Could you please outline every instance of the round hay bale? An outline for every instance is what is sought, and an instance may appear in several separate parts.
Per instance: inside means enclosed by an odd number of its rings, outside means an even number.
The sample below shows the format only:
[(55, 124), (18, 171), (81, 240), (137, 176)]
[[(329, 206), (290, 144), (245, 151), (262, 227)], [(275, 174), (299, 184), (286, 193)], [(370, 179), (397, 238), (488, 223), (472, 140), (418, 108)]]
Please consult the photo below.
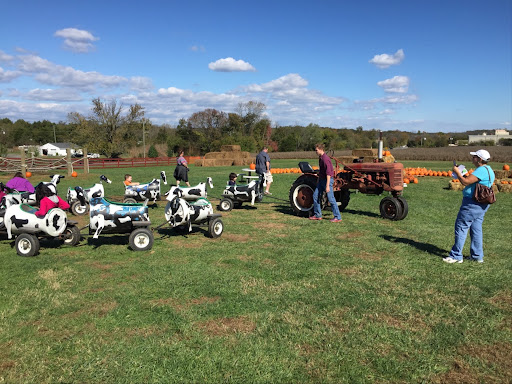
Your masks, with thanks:
[(459, 182), (454, 182), (452, 179), (449, 183), (449, 186), (450, 190), (460, 191), (464, 189), (464, 186)]

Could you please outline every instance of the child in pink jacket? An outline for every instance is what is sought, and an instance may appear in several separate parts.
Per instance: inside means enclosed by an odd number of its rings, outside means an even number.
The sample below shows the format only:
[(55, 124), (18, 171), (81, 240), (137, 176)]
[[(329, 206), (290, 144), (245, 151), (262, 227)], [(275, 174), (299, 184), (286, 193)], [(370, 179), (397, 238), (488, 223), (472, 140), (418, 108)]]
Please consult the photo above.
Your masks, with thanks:
[(57, 195), (53, 193), (53, 191), (44, 184), (40, 184), (36, 189), (36, 198), (40, 205), (40, 209), (35, 212), (36, 216), (40, 218), (45, 216), (48, 211), (53, 208), (60, 208), (66, 210), (70, 208), (69, 204)]

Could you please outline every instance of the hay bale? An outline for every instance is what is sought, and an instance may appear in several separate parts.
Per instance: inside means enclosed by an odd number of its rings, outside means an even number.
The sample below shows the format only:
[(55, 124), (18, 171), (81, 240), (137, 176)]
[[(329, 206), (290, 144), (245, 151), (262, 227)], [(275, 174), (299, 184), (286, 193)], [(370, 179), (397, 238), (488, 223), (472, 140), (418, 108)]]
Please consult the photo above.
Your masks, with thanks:
[(221, 151), (224, 152), (237, 152), (241, 151), (241, 149), (240, 145), (222, 145), (221, 147)]
[(215, 165), (213, 166), (232, 166), (233, 164), (233, 159), (216, 159), (215, 161)]
[(348, 165), (353, 163), (354, 159), (358, 159), (356, 157), (352, 156), (341, 156), (336, 158), (341, 161), (343, 164), (347, 164)]
[(196, 159), (194, 163), (195, 166), (203, 166), (204, 159)]
[(233, 161), (233, 165), (236, 166), (247, 166), (251, 164), (251, 163), (250, 159), (249, 161), (246, 159), (240, 158), (238, 159), (234, 159)]
[(383, 156), (383, 161), (386, 163), (394, 163), (395, 161), (395, 159), (393, 155), (386, 155), (388, 156)]
[(502, 179), (510, 177), (510, 171), (502, 170), (494, 170), (495, 175), (496, 179)]
[(366, 163), (372, 163), (377, 161), (377, 157), (375, 156), (364, 156), (363, 158), (363, 162)]
[(464, 186), (459, 182), (454, 182), (452, 179), (449, 183), (449, 186), (450, 190), (460, 191), (464, 189)]
[(362, 148), (360, 149), (353, 149), (352, 151), (352, 155), (356, 157), (365, 157), (370, 156), (374, 157), (378, 155), (378, 149), (368, 148)]
[(499, 191), (502, 192), (507, 193), (511, 193), (512, 191), (512, 184), (499, 184), (498, 187)]
[(206, 159), (222, 159), (226, 158), (223, 156), (225, 156), (223, 152), (208, 152), (210, 153), (206, 153), (204, 157)]

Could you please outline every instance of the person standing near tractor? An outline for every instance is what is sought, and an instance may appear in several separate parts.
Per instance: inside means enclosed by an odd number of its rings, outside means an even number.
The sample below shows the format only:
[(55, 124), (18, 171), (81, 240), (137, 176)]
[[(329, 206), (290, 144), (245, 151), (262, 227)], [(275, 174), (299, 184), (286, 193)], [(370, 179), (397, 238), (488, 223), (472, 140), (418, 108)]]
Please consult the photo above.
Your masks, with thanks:
[(334, 170), (331, 159), (325, 152), (325, 148), (323, 144), (315, 144), (315, 150), (319, 158), (319, 165), (318, 182), (315, 190), (313, 194), (313, 215), (308, 218), (311, 220), (322, 220), (321, 206), (319, 200), (325, 190), (334, 216), (335, 217), (329, 221), (336, 223), (342, 221), (340, 212), (333, 192), (334, 176)]
[(263, 180), (266, 184), (264, 195), (271, 195), (269, 190), (270, 186), (273, 181), (273, 177), (270, 171), (271, 168), (270, 163), (270, 158), (268, 154), (268, 149), (265, 145), (260, 152), (256, 157), (256, 166), (255, 168), (256, 172), (260, 177), (260, 182), (262, 186)]

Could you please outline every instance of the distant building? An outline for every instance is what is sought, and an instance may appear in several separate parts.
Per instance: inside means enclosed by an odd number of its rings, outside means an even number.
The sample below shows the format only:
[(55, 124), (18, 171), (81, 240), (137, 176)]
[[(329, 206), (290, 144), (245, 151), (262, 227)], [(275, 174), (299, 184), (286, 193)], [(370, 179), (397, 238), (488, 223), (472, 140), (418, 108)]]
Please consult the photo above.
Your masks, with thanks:
[(501, 130), (495, 130), (495, 134), (493, 135), (481, 134), (483, 135), (469, 135), (469, 144), (477, 142), (486, 141), (492, 141), (496, 144), (498, 143), (500, 139), (511, 139), (512, 137), (508, 131), (503, 129), (499, 129)]
[(39, 147), (39, 151), (41, 155), (48, 156), (66, 156), (66, 150), (69, 148), (71, 151), (72, 156), (75, 152), (75, 149), (73, 149), (77, 146), (71, 143), (48, 143)]

